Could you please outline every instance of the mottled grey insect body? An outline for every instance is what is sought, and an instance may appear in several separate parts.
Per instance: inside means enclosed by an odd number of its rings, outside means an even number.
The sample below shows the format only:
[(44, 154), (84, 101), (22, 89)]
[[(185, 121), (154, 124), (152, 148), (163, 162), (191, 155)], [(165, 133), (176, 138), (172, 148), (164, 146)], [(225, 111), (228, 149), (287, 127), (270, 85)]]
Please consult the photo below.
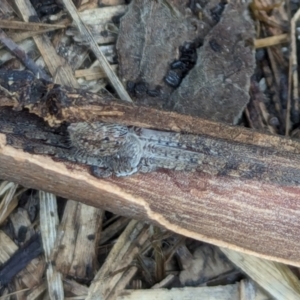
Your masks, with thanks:
[(122, 125), (97, 122), (89, 124), (89, 123), (82, 122), (72, 124), (68, 127), (71, 143), (75, 152), (75, 157), (77, 161), (91, 166), (93, 174), (98, 177), (107, 177), (111, 175), (120, 176), (128, 176), (138, 172), (150, 172), (159, 168), (163, 168), (179, 170), (195, 170), (197, 166), (201, 163), (202, 155), (196, 152), (187, 151), (184, 144), (178, 142), (180, 135), (160, 132), (151, 130), (130, 128)]
[(91, 165), (93, 174), (98, 177), (107, 177), (113, 174), (117, 176), (127, 176), (135, 173), (138, 171), (138, 167), (142, 154), (142, 142), (134, 133), (129, 131), (128, 127), (116, 124), (107, 124), (99, 122), (91, 123), (81, 122), (72, 124), (68, 127), (71, 143), (76, 152), (76, 160), (81, 163)]

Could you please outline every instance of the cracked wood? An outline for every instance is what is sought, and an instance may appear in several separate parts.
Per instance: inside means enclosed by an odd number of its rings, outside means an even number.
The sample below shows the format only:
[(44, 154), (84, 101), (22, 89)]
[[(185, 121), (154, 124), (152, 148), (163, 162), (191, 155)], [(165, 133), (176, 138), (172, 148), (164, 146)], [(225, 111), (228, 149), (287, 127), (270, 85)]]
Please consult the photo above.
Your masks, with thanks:
[[(292, 165), (297, 176), (297, 162), (300, 149), (299, 141), (264, 134), (238, 127), (233, 127), (209, 121), (143, 107), (121, 104), (106, 97), (102, 98), (79, 90), (61, 87), (41, 80), (14, 81), (6, 86), (2, 75), (0, 106), (13, 106), (20, 110), (26, 107), (52, 124), (62, 124), (61, 127), (51, 128), (40, 119), (36, 129), (23, 133), (14, 129), (1, 136), (0, 145), (0, 176), (5, 179), (13, 180), (30, 187), (42, 189), (92, 205), (103, 207), (114, 212), (136, 218), (148, 219), (158, 224), (181, 234), (267, 258), (300, 266), (300, 257), (298, 252), (300, 223), (299, 212), (299, 196), (300, 188), (296, 182), (283, 182), (264, 179), (235, 177), (227, 174), (214, 175), (202, 172), (193, 173), (189, 172), (163, 171), (124, 178), (96, 179), (89, 175), (84, 167), (53, 160), (45, 155), (33, 155), (26, 153), (7, 144), (12, 137), (19, 137), (19, 143), (36, 141), (39, 146), (50, 146), (56, 135), (60, 137), (59, 142), (64, 144), (64, 122), (89, 121), (112, 122), (144, 127), (166, 130), (202, 135), (202, 138), (220, 140), (232, 147), (236, 144), (241, 145), (252, 154), (248, 158), (264, 157), (264, 161), (276, 154), (276, 162), (288, 166)], [(6, 127), (7, 131), (18, 123), (18, 118), (10, 118), (11, 125)], [(33, 116), (27, 113), (25, 120), (31, 124)], [(38, 132), (37, 137), (29, 136), (34, 132)], [(27, 112), (16, 112), (21, 115)], [(275, 164), (275, 159), (269, 163)], [(52, 137), (47, 138), (50, 132)], [(244, 156), (250, 155), (247, 151)]]

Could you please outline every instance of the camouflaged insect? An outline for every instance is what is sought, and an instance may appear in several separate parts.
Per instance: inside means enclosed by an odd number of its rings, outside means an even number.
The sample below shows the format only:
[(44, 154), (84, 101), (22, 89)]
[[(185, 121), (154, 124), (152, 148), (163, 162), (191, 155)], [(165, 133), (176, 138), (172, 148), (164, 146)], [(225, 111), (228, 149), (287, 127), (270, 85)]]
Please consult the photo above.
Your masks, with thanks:
[(82, 122), (72, 124), (68, 128), (72, 146), (75, 152), (75, 157), (78, 162), (92, 166), (92, 173), (98, 177), (106, 177), (113, 174), (117, 176), (126, 176), (131, 175), (137, 172), (149, 172), (161, 168), (180, 170), (195, 170), (201, 161), (203, 154), (186, 150), (185, 145), (176, 140), (181, 136), (175, 133), (157, 132), (153, 130), (139, 128), (129, 128), (126, 126), (115, 124), (108, 124), (99, 122), (91, 123)]

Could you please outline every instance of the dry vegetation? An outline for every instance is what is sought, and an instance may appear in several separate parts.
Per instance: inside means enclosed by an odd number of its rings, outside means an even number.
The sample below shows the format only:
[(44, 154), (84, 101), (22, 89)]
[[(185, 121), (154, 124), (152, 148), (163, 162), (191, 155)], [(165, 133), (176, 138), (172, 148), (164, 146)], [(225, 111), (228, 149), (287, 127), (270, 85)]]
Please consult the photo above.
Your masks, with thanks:
[[(172, 177), (179, 187), (178, 195), (186, 195), (187, 201), (197, 201), (197, 189), (201, 187), (201, 180), (211, 180), (201, 175), (192, 186), (194, 195), (186, 191), (185, 180), (192, 180), (193, 175), (174, 175), (167, 173), (123, 179), (96, 179), (87, 174), (87, 169), (74, 166), (64, 168), (62, 163), (36, 155), (32, 155), (5, 145), (5, 139), (0, 139), (0, 158), (5, 156), (26, 162), (27, 169), (17, 164), (10, 166), (4, 158), (0, 167), (0, 174), (19, 183), (27, 182), (30, 188), (7, 181), (1, 181), (0, 189), (0, 299), (229, 299), (300, 299), (299, 273), (300, 261), (299, 248), (298, 187), (262, 184), (260, 191), (253, 191), (254, 196), (236, 207), (240, 213), (224, 203), (230, 214), (225, 215), (218, 206), (234, 197), (241, 199), (248, 191), (239, 181), (218, 179), (211, 183), (211, 198), (202, 203), (203, 220), (181, 220), (180, 210), (187, 214), (189, 202), (165, 202), (165, 197), (176, 201), (175, 187), (164, 188), (158, 185)], [(299, 153), (299, 142), (248, 131), (195, 118), (184, 117), (147, 108), (140, 110), (128, 104), (133, 98), (124, 87), (123, 78), (117, 76), (118, 64), (115, 45), (119, 28), (119, 16), (127, 11), (129, 5), (122, 0), (82, 1), (60, 0), (43, 6), (41, 1), (15, 0), (1, 0), (0, 5), (0, 68), (6, 70), (27, 68), (39, 77), (63, 85), (100, 94), (105, 92), (125, 101), (125, 104), (107, 104), (107, 111), (119, 112), (121, 122), (132, 125), (201, 134), (210, 129), (215, 137), (256, 146), (271, 146), (279, 152), (281, 148), (291, 155)], [(256, 36), (251, 46), (256, 48), (256, 69), (250, 85), (250, 100), (238, 125), (247, 126), (271, 134), (299, 137), (299, 108), (297, 56), (297, 21), (300, 16), (299, 3), (255, 0), (249, 6), (255, 24)], [(0, 109), (5, 113), (3, 106), (13, 106), (14, 95), (1, 93)], [(32, 189), (48, 179), (44, 190), (56, 192), (57, 197), (52, 193)], [(234, 222), (224, 232), (225, 219), (241, 218), (238, 222)], [(230, 187), (222, 201), (217, 197), (223, 187)], [(259, 182), (246, 182), (245, 186), (252, 192)], [(174, 223), (168, 221), (168, 210), (174, 214)], [(274, 205), (264, 203), (268, 208), (259, 205), (259, 201), (273, 201)], [(117, 117), (106, 114), (107, 121), (118, 121)], [(160, 0), (164, 9), (173, 1)], [(61, 198), (73, 192), (77, 192), (72, 199)], [(0, 133), (6, 133), (5, 129), (0, 121)], [(20, 145), (31, 133), (26, 131)], [(133, 220), (124, 216), (136, 216), (140, 221)], [(247, 219), (248, 209), (254, 217)], [(261, 211), (272, 216), (264, 218)], [(257, 203), (251, 209), (246, 204)], [(153, 189), (158, 191), (156, 195), (150, 194)], [(198, 1), (187, 1), (197, 6)], [(257, 216), (258, 227), (253, 227)], [(150, 124), (156, 116), (156, 125)], [(293, 204), (286, 206), (286, 199)], [(108, 213), (107, 208), (118, 214)], [(226, 116), (218, 119), (226, 122)], [(289, 262), (293, 267), (280, 262)], [(203, 18), (199, 10), (198, 17)]]

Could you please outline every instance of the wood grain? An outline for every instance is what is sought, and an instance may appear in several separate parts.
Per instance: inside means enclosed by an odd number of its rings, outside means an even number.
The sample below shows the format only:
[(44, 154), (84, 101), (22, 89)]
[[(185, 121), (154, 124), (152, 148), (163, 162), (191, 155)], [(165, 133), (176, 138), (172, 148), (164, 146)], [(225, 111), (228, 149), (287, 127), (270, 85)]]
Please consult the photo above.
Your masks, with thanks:
[[(25, 186), (52, 192), (58, 195), (103, 208), (118, 214), (138, 219), (148, 220), (175, 232), (221, 246), (238, 250), (258, 256), (293, 265), (300, 266), (299, 242), (300, 228), (300, 187), (296, 184), (285, 184), (223, 176), (215, 176), (199, 172), (193, 173), (170, 171), (163, 171), (124, 178), (97, 179), (88, 174), (87, 168), (55, 161), (49, 157), (41, 155), (33, 155), (14, 148), (6, 144), (6, 135), (0, 134), (0, 178), (15, 181)], [(8, 96), (0, 99), (0, 105), (7, 105), (27, 107), (32, 112), (53, 123), (96, 120), (122, 123), (128, 125), (199, 134), (226, 140), (231, 143), (240, 143), (254, 147), (266, 148), (285, 153), (287, 162), (292, 165), (293, 159), (300, 151), (300, 145), (298, 141), (253, 131), (242, 128), (149, 108), (126, 105), (77, 90), (71, 89), (65, 90), (55, 84), (54, 90), (59, 87), (59, 93), (48, 95), (45, 99), (31, 97), (28, 103), (21, 103), (17, 92), (14, 100), (10, 104)], [(56, 104), (55, 114), (51, 113), (54, 99)]]
[(222, 246), (293, 265), (300, 266), (299, 242), (300, 222), (300, 187), (282, 186), (244, 180), (209, 176), (198, 173), (189, 173), (172, 171), (138, 175), (125, 178), (96, 179), (80, 168), (68, 169), (64, 163), (54, 161), (47, 157), (29, 154), (6, 145), (5, 136), (1, 134), (0, 145), (0, 178), (14, 181), (26, 186), (47, 191), (91, 205), (103, 208), (118, 214), (138, 219), (148, 220), (181, 234)]

